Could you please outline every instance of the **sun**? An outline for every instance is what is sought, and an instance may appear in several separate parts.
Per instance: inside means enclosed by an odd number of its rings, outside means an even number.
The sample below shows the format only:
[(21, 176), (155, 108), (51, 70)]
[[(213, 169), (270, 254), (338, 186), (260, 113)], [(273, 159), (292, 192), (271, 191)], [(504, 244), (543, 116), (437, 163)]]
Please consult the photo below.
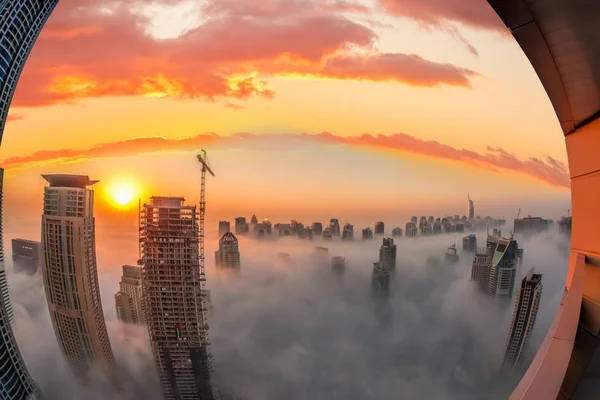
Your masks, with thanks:
[(135, 200), (137, 191), (135, 186), (133, 183), (126, 181), (120, 181), (113, 184), (110, 188), (108, 192), (108, 196), (111, 202), (117, 206), (121, 207), (125, 207), (132, 204)]

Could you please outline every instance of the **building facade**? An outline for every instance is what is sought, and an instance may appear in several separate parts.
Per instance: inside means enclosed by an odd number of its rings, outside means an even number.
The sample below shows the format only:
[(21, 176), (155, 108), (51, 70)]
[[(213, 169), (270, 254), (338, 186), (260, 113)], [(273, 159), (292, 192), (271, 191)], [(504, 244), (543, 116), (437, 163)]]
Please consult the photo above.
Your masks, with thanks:
[(475, 234), (471, 234), (466, 236), (463, 238), (463, 250), (471, 252), (475, 252), (477, 249), (477, 238)]
[(549, 220), (544, 219), (540, 217), (533, 217), (529, 216), (529, 217), (514, 220), (514, 233), (518, 233), (526, 235), (533, 235), (548, 231), (549, 227)]
[(342, 235), (342, 240), (350, 241), (354, 239), (354, 234), (353, 225), (349, 223), (346, 223), (343, 228)]
[(362, 229), (362, 239), (366, 240), (367, 239), (372, 239), (373, 237), (373, 230), (369, 227)]
[(517, 243), (514, 239), (499, 239), (493, 254), (488, 287), (488, 295), (492, 297), (508, 299), (512, 297), (516, 275), (516, 268), (517, 252), (518, 248)]
[(59, 346), (76, 375), (84, 379), (95, 364), (109, 376), (114, 373), (115, 363), (106, 328), (99, 288), (96, 258), (95, 239), (94, 192), (91, 188), (98, 181), (91, 181), (88, 176), (74, 175), (43, 175), (49, 185), (44, 190), (44, 200), (41, 230), (43, 259), (42, 272), (48, 306), (52, 323)]
[(201, 239), (199, 234), (198, 211), (196, 207), (184, 205), (185, 199), (172, 197), (152, 197), (148, 204), (144, 204), (140, 214), (140, 236), (142, 276), (142, 291), (144, 308), (152, 349), (165, 399), (170, 400), (214, 400), (211, 378), (212, 370), (208, 338), (208, 327), (202, 307), (207, 307), (203, 285), (205, 278), (200, 268), (199, 247)]
[(215, 251), (215, 256), (216, 266), (221, 267), (240, 268), (240, 256), (238, 240), (233, 233), (227, 231), (221, 238), (219, 242), (219, 250)]
[(383, 264), (390, 272), (396, 269), (397, 245), (394, 244), (394, 240), (391, 238), (384, 238), (381, 246), (379, 250), (379, 262)]
[(391, 275), (390, 271), (386, 268), (384, 264), (380, 262), (375, 262), (373, 267), (372, 276), (372, 293), (373, 299), (377, 302), (385, 302), (389, 297)]
[(340, 225), (338, 219), (331, 219), (330, 222), (329, 228), (331, 232), (332, 236), (340, 236)]
[(522, 280), (521, 286), (518, 290), (512, 321), (504, 352), (503, 369), (512, 369), (522, 363), (527, 352), (527, 345), (534, 327), (539, 307), (542, 291), (542, 274), (535, 274), (532, 268)]
[(119, 290), (115, 295), (115, 302), (118, 319), (124, 323), (141, 324), (145, 324), (145, 317), (142, 302), (142, 275), (141, 267), (137, 266), (124, 265), (122, 268), (123, 273), (119, 285)]
[(13, 314), (8, 293), (8, 289), (5, 272), (4, 245), (2, 234), (2, 214), (3, 180), (4, 170), (0, 168), (0, 286), (2, 293), (0, 297), (0, 366), (0, 399), (31, 400), (40, 400), (43, 398), (36, 384), (30, 377), (18, 348), (12, 329)]
[(35, 241), (23, 239), (12, 239), (12, 253), (13, 267), (15, 272), (29, 275), (33, 275), (40, 271), (41, 267), (41, 244), (39, 241)]
[(473, 200), (470, 199), (470, 194), (468, 194), (468, 201), (467, 220), (469, 221), (473, 221), (475, 218), (474, 204)]
[(247, 234), (249, 231), (249, 225), (246, 221), (246, 217), (238, 217), (236, 218), (235, 219), (235, 233), (239, 235)]
[(58, 0), (0, 0), (0, 141), (4, 131), (9, 109), (19, 77), (36, 40), (49, 17), (58, 3)]

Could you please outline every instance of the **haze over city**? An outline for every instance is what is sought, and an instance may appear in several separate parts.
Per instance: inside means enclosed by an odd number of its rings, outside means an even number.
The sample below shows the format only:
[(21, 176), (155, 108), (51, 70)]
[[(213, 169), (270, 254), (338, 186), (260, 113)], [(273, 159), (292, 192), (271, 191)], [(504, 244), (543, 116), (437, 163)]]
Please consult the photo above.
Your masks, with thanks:
[[(23, 69), (2, 134), (2, 230), (14, 336), (31, 379), (29, 390), (46, 399), (142, 399), (263, 400), (428, 398), (433, 399), (507, 399), (525, 373), (555, 317), (565, 289), (571, 230), (571, 183), (563, 137), (553, 107), (530, 62), (486, 1), (390, 0), (151, 0), (46, 1), (38, 22), (48, 19)], [(31, 239), (41, 258), (29, 275), (13, 264), (12, 239)], [(353, 240), (343, 235), (351, 223)]]

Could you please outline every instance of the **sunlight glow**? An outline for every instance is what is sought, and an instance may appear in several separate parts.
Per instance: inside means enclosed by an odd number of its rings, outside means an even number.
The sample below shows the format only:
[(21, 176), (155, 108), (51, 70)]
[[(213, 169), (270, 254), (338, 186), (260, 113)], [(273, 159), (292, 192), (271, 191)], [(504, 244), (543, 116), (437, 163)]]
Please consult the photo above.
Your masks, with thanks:
[(120, 180), (113, 183), (107, 193), (107, 197), (110, 203), (120, 207), (125, 207), (133, 204), (139, 193), (135, 185), (131, 181), (125, 180)]

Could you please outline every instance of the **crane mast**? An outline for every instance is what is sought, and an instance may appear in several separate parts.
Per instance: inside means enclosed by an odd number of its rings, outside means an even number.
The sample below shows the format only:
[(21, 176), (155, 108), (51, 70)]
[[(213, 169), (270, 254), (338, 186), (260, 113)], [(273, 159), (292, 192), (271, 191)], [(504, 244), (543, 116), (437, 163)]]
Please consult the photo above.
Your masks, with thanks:
[(204, 326), (203, 328), (204, 338), (203, 338), (207, 356), (208, 369), (211, 379), (211, 385), (214, 399), (220, 399), (219, 391), (213, 380), (212, 354), (210, 350), (210, 343), (208, 331), (209, 330), (207, 313), (208, 307), (208, 294), (206, 290), (205, 252), (204, 237), (205, 209), (206, 203), (205, 199), (206, 185), (206, 173), (209, 172), (214, 178), (214, 174), (209, 165), (206, 152), (203, 148), (200, 153), (196, 156), (202, 167), (201, 172), (201, 189), (200, 198), (199, 221), (198, 227), (199, 231), (199, 256), (201, 297), (202, 303), (201, 309)]

